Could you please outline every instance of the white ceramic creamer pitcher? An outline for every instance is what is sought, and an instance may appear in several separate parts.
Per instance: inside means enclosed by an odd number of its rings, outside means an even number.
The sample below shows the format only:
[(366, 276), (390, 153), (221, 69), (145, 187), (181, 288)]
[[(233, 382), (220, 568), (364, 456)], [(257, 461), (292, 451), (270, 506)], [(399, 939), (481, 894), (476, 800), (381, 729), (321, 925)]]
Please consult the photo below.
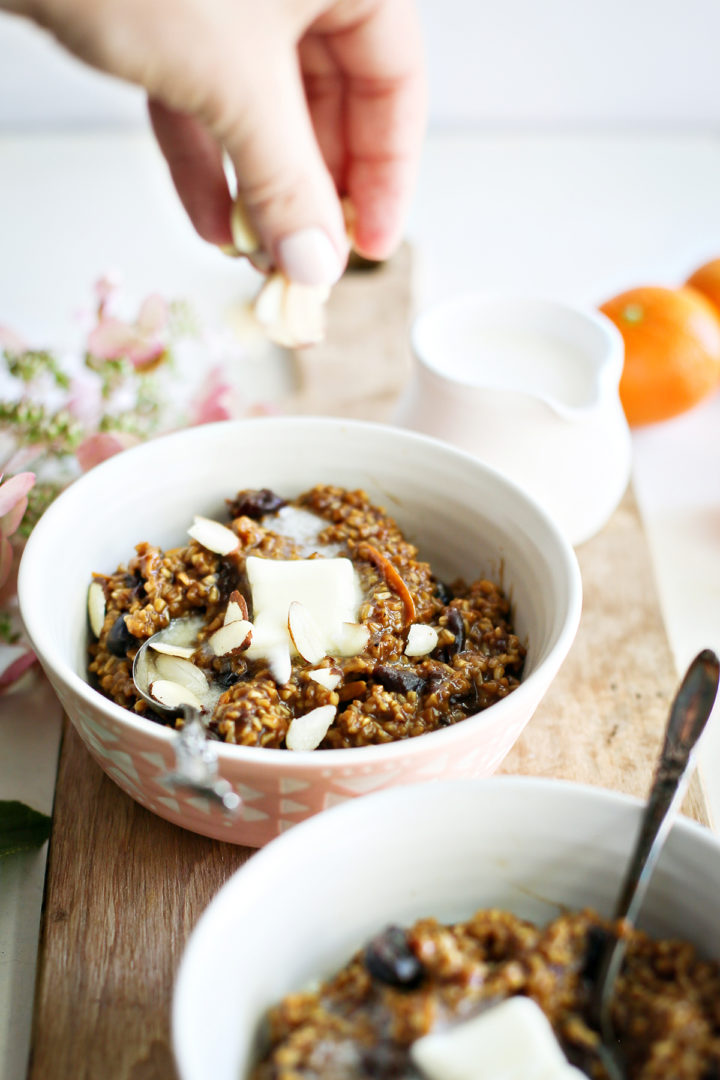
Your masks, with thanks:
[(416, 372), (398, 406), (394, 422), (444, 440), (466, 450), (515, 481), (544, 506), (574, 545), (586, 540), (603, 526), (621, 499), (629, 480), (631, 459), (630, 434), (617, 392), (623, 363), (623, 342), (618, 330), (602, 314), (543, 299), (472, 295), (457, 297), (427, 310), (416, 319), (411, 333)]

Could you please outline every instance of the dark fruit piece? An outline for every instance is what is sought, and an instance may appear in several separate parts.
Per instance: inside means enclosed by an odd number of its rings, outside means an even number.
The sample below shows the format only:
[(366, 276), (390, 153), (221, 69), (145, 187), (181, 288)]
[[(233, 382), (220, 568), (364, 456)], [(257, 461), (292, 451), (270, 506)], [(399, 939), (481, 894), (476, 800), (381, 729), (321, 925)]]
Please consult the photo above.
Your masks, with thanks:
[(383, 1041), (369, 1047), (363, 1047), (360, 1051), (361, 1058), (360, 1063), (362, 1070), (361, 1076), (370, 1077), (374, 1080), (394, 1080), (398, 1077), (407, 1075), (408, 1059), (408, 1048), (393, 1042)]
[(365, 967), (374, 978), (388, 985), (404, 989), (412, 989), (420, 983), (424, 973), (422, 965), (410, 948), (405, 931), (397, 926), (390, 926), (372, 939), (365, 949), (364, 960)]
[(248, 490), (239, 492), (234, 500), (226, 500), (232, 518), (246, 516), (259, 521), (265, 515), (275, 513), (288, 503), (269, 489), (261, 489), (259, 490)]
[(437, 581), (434, 592), (434, 596), (445, 606), (449, 605), (453, 598), (453, 594), (450, 588), (445, 584)]
[(373, 679), (389, 692), (405, 694), (414, 691), (419, 694), (423, 691), (425, 684), (425, 678), (411, 667), (406, 665), (376, 664), (373, 673)]
[(229, 688), (241, 679), (242, 675), (238, 673), (231, 668), (230, 668), (215, 675), (215, 682), (224, 690)]
[(116, 657), (125, 658), (128, 650), (134, 647), (138, 644), (138, 639), (133, 636), (129, 631), (126, 624), (124, 615), (119, 615), (113, 624), (108, 634), (106, 642), (107, 648), (110, 653)]
[(451, 607), (447, 610), (446, 626), (449, 631), (454, 634), (454, 641), (436, 650), (433, 657), (451, 665), (453, 657), (463, 650), (465, 642), (465, 633), (463, 617), (459, 610)]

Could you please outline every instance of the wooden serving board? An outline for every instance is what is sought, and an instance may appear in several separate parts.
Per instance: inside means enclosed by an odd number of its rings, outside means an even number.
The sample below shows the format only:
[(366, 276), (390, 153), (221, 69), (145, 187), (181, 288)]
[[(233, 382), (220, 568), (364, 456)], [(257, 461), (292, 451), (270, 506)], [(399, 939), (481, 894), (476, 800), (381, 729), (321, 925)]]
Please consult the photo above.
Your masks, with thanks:
[[(190, 931), (217, 889), (253, 852), (206, 839), (178, 829), (144, 810), (116, 787), (92, 760), (69, 723), (62, 743), (45, 897), (29, 1078), (38, 1080), (171, 1080), (175, 1076), (170, 1047), (170, 1003), (174, 975)], [(502, 771), (572, 779), (642, 795), (647, 792), (676, 678), (652, 576), (651, 559), (634, 498), (630, 491), (606, 528), (578, 551), (586, 594), (580, 630), (567, 661), (526, 732), (504, 763)], [(410, 314), (410, 256), (406, 248), (390, 266), (343, 281), (334, 293), (330, 324), (342, 328), (357, 317), (358, 296), (362, 295), (362, 328), (343, 336), (342, 362), (332, 355), (332, 340), (316, 357), (336, 381), (335, 408), (322, 379), (313, 393), (312, 353), (299, 359), (300, 392), (290, 406), (298, 411), (321, 411), (384, 419), (407, 372), (406, 330)], [(707, 824), (707, 809), (697, 780), (685, 809)], [(347, 396), (347, 372), (363, 371), (355, 398)]]

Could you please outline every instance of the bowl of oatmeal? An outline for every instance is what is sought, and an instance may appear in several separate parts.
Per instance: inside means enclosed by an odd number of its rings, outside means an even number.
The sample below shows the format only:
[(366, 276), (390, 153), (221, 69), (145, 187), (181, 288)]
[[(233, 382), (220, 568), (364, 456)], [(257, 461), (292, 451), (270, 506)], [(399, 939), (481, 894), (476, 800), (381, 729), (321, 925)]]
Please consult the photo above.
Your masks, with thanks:
[[(431, 439), (379, 425), (327, 419), (281, 418), (208, 425), (167, 436), (114, 457), (75, 482), (48, 510), (29, 539), (20, 573), (19, 596), (29, 636), (70, 718), (96, 760), (125, 791), (155, 813), (204, 835), (258, 846), (311, 814), (369, 790), (426, 778), (487, 775), (495, 770), (530, 718), (570, 647), (579, 620), (581, 588), (575, 555), (543, 512), (514, 485), (472, 458)], [(185, 703), (200, 710), (217, 756), (219, 772), (243, 800), (236, 814), (170, 782)]]
[[(566, 1061), (541, 1075), (603, 1078), (596, 1050), (598, 1035), (588, 1007), (605, 940), (618, 929), (609, 921), (643, 811), (639, 800), (611, 792), (558, 781), (506, 777), (415, 785), (377, 793), (321, 815), (268, 846), (232, 877), (208, 908), (191, 937), (179, 970), (173, 1005), (173, 1044), (181, 1080), (295, 1080), (431, 1080), (468, 1075), (467, 1071), (425, 1072), (419, 1049), (428, 1037), (457, 1035), (507, 1002), (535, 1002), (548, 1022), (555, 1055)], [(715, 1076), (720, 1062), (720, 929), (715, 911), (720, 881), (720, 839), (683, 818), (674, 824), (642, 909), (638, 930), (632, 933), (613, 1005), (614, 1026), (628, 1063), (627, 1080), (699, 1080)], [(502, 1072), (502, 1052), (517, 1049), (532, 1032), (518, 1020), (504, 1031), (505, 1046), (486, 1040), (473, 1047), (473, 1076), (541, 1076), (536, 1060)]]

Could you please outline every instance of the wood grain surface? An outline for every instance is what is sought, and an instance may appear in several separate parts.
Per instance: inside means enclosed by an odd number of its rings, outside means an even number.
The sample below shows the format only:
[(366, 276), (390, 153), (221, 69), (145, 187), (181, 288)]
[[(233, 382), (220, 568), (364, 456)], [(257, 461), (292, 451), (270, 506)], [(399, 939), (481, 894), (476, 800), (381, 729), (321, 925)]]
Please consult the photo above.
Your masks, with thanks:
[[(67, 724), (61, 754), (48, 867), (29, 1077), (33, 1080), (171, 1080), (175, 1076), (170, 1047), (170, 1008), (173, 977), (189, 933), (212, 896), (252, 851), (194, 836), (151, 815), (118, 789), (93, 762), (73, 729)], [(501, 771), (574, 779), (642, 795), (647, 791), (676, 680), (653, 580), (650, 555), (633, 495), (629, 492), (608, 526), (578, 551), (586, 595), (579, 634), (563, 669)], [(384, 418), (401, 381), (407, 375), (406, 330), (410, 312), (410, 257), (406, 249), (391, 266), (340, 285), (333, 299), (330, 325), (346, 326), (341, 312), (356, 309), (358, 290), (363, 290), (363, 323), (346, 335), (340, 361), (325, 345), (318, 358), (342, 385), (343, 397), (327, 398), (323, 379), (313, 392), (310, 353), (298, 361), (307, 378), (296, 403), (298, 410)], [(700, 820), (708, 821), (703, 798), (696, 782), (686, 807)], [(347, 395), (347, 372), (359, 366), (365, 372), (355, 396)], [(390, 354), (390, 372), (383, 365)]]

